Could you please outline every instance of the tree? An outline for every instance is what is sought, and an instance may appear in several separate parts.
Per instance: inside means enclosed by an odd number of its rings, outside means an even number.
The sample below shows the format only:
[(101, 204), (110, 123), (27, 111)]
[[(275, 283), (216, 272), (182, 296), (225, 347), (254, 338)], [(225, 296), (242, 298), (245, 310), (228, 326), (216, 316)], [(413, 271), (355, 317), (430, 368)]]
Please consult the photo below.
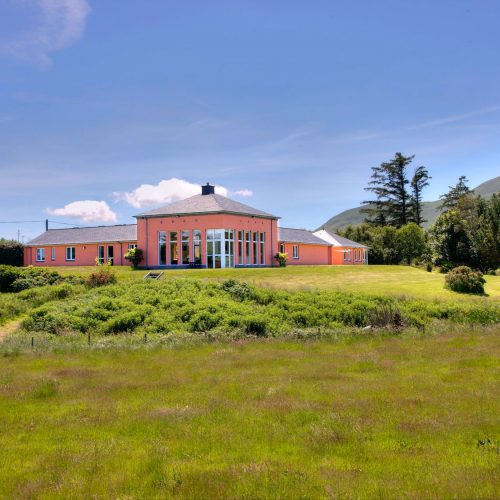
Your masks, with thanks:
[(410, 212), (412, 221), (420, 227), (427, 220), (423, 219), (422, 210), (422, 192), (429, 184), (430, 177), (427, 169), (423, 166), (418, 166), (415, 171), (411, 181), (411, 186), (412, 192), (410, 202)]
[(424, 254), (426, 247), (425, 233), (420, 226), (413, 222), (398, 229), (396, 236), (397, 253), (399, 254), (402, 261), (409, 265), (411, 264), (413, 260), (420, 258)]
[(456, 207), (459, 200), (464, 196), (471, 194), (472, 192), (467, 185), (468, 179), (464, 176), (460, 176), (458, 181), (455, 186), (449, 186), (449, 191), (446, 193), (440, 196), (442, 203), (437, 209), (442, 211), (446, 211), (452, 209)]
[(407, 175), (407, 169), (415, 156), (406, 157), (398, 152), (393, 159), (378, 166), (372, 168), (372, 179), (365, 190), (375, 194), (375, 199), (362, 202), (369, 207), (362, 209), (362, 211), (367, 214), (366, 222), (375, 225), (381, 225), (386, 224), (397, 227), (405, 225), (409, 220), (409, 202), (410, 196), (407, 189), (409, 182)]
[(1, 238), (0, 241), (0, 264), (10, 265), (19, 267), (24, 265), (24, 245), (14, 240), (8, 240)]
[(469, 194), (459, 198), (454, 208), (447, 210), (439, 216), (429, 233), (432, 252), (434, 262), (446, 270), (457, 266), (464, 265), (486, 272), (497, 268), (500, 264), (500, 240), (499, 236), (500, 218), (500, 198), (495, 195), (488, 201), (480, 197), (475, 197)]

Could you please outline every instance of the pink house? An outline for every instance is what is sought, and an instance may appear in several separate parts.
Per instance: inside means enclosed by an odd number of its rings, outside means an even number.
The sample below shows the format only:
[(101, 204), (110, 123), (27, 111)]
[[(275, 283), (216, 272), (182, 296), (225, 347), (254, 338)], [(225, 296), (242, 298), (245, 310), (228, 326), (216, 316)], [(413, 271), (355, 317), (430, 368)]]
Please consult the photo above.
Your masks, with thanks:
[(304, 229), (278, 228), (278, 217), (215, 193), (213, 185), (203, 185), (201, 194), (137, 215), (137, 224), (48, 230), (28, 243), (25, 249), (24, 265), (56, 266), (69, 265), (89, 266), (95, 264), (96, 258), (103, 262), (109, 261), (117, 265), (129, 264), (123, 257), (130, 248), (137, 247), (143, 250), (144, 258), (141, 264), (142, 268), (189, 268), (266, 267), (278, 265), (274, 255), (280, 251), (288, 254), (288, 263), (294, 265), (317, 265), (368, 264), (368, 247), (322, 230), (314, 233)]

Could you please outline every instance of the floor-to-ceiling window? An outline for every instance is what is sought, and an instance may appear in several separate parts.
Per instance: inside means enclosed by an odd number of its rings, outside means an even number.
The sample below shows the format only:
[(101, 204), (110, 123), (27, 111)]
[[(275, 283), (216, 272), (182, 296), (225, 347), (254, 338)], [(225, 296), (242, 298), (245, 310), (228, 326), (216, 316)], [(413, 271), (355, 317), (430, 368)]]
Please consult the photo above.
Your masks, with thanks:
[(253, 245), (253, 264), (256, 265), (258, 264), (258, 232), (253, 232), (253, 239), (252, 237)]
[(161, 230), (158, 234), (158, 251), (159, 255), (158, 260), (158, 265), (163, 266), (167, 265), (167, 251), (166, 236), (166, 232)]
[(179, 263), (178, 252), (178, 234), (176, 231), (172, 231), (169, 233), (170, 253), (170, 264), (172, 265), (176, 265)]
[(245, 238), (245, 250), (246, 260), (246, 264), (249, 265), (251, 264), (251, 233), (250, 231), (246, 231)]
[(262, 232), (260, 234), (260, 264), (263, 265), (265, 264), (265, 234), (266, 233)]
[(184, 230), (182, 231), (181, 232), (181, 246), (182, 264), (189, 264), (190, 260), (189, 261), (190, 256), (189, 251), (189, 232), (188, 230)]
[(243, 266), (244, 262), (244, 231), (238, 231), (238, 264)]
[(207, 267), (211, 268), (234, 267), (234, 230), (212, 229), (207, 231)]
[(202, 260), (201, 249), (201, 231), (199, 230), (193, 230), (193, 260), (194, 264), (201, 264)]

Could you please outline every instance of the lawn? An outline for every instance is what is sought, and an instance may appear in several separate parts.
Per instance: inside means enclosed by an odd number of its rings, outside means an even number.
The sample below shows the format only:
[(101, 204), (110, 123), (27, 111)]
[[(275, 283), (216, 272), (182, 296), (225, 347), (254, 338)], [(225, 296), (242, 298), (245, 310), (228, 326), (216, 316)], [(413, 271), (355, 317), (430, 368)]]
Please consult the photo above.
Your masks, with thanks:
[[(289, 266), (285, 268), (236, 269), (218, 270), (166, 270), (163, 279), (170, 277), (188, 277), (212, 280), (219, 280), (231, 278), (249, 282), (259, 286), (293, 290), (327, 289), (409, 296), (424, 298), (451, 300), (472, 299), (444, 289), (444, 275), (436, 272), (429, 273), (421, 269), (405, 266), (375, 266)], [(500, 276), (486, 276), (486, 292), (491, 299), (500, 300)], [(142, 279), (147, 271), (134, 271), (129, 267), (118, 267), (114, 268), (120, 280)], [(93, 271), (94, 267), (62, 267), (56, 269), (62, 274), (75, 273), (85, 275)]]
[(0, 364), (0, 498), (263, 498), (498, 498), (500, 479), (499, 457), (500, 437), (500, 332), (497, 326), (479, 329), (450, 325), (450, 330), (439, 335), (367, 336), (361, 340), (300, 342), (255, 340), (167, 349), (80, 350), (62, 354), (37, 353), (3, 357)]

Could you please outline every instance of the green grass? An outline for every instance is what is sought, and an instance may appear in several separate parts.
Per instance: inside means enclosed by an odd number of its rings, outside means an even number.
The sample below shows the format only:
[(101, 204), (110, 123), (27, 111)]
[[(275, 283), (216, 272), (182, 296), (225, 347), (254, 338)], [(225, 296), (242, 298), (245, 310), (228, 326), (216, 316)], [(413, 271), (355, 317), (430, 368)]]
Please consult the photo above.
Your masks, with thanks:
[[(408, 296), (413, 297), (449, 300), (477, 300), (477, 298), (458, 294), (444, 288), (444, 275), (436, 272), (430, 273), (420, 269), (404, 266), (289, 266), (285, 268), (239, 269), (215, 270), (165, 270), (164, 279), (171, 277), (186, 277), (213, 280), (221, 280), (231, 278), (249, 282), (259, 286), (293, 290), (326, 289)], [(487, 281), (485, 289), (489, 299), (500, 300), (500, 276), (485, 276)], [(114, 267), (120, 281), (142, 279), (146, 273), (145, 271), (133, 271), (130, 267)], [(63, 268), (56, 268), (62, 274), (74, 273), (86, 275), (96, 268), (91, 267)]]
[(0, 362), (0, 497), (8, 498), (336, 498), (497, 498), (499, 481), (500, 413), (500, 332), (498, 325), (484, 328), (450, 325), (447, 334), (421, 336), (376, 336), (343, 342), (244, 341), (166, 349), (153, 348), (101, 350), (85, 349), (61, 354), (39, 353), (5, 356)]

